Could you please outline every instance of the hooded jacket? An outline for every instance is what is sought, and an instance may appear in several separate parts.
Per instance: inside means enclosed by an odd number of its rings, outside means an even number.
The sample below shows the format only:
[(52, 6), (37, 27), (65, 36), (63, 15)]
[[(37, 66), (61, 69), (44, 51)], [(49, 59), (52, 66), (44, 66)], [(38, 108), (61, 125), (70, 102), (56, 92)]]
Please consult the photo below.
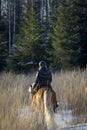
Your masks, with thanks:
[(52, 76), (50, 71), (47, 67), (43, 67), (37, 72), (36, 77), (35, 85), (36, 87), (37, 83), (40, 88), (44, 86), (45, 87), (50, 87), (51, 85), (52, 80)]

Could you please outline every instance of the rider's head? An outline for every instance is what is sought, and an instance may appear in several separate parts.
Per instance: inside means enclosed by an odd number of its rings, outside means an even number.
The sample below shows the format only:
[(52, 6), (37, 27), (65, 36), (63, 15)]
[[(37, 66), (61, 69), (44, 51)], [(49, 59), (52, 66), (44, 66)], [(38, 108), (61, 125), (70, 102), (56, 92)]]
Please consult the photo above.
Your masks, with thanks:
[(46, 67), (46, 62), (44, 61), (40, 61), (39, 64), (40, 69), (41, 68)]

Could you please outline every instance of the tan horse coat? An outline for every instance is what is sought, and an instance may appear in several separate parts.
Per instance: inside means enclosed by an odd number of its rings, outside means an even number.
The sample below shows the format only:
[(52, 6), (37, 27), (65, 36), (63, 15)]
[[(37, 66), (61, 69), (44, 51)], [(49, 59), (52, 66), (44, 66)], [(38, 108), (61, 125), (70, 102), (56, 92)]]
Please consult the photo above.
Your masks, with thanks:
[(45, 124), (47, 125), (45, 126), (52, 128), (50, 129), (54, 129), (55, 128), (56, 130), (55, 126), (56, 128), (56, 124), (54, 118), (54, 112), (57, 106), (56, 96), (55, 92), (51, 89), (48, 89), (44, 87), (40, 88), (42, 89), (39, 89), (37, 93), (33, 96), (32, 100), (31, 105), (35, 111), (41, 113), (42, 117), (43, 116)]

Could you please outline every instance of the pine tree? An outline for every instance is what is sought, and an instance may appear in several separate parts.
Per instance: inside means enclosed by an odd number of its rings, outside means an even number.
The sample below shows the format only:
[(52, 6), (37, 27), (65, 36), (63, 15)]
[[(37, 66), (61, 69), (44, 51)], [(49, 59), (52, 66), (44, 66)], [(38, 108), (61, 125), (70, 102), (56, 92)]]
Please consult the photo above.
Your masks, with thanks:
[(16, 48), (14, 52), (13, 60), (11, 61), (15, 61), (15, 63), (20, 65), (24, 65), (30, 62), (38, 62), (41, 58), (42, 57), (41, 52), (42, 54), (40, 47), (40, 29), (37, 18), (34, 11), (33, 7), (31, 6), (29, 9), (29, 13), (28, 11), (24, 20), (21, 24), (20, 30), (18, 35), (16, 36), (15, 47)]
[(5, 24), (3, 23), (1, 23), (0, 28), (0, 71), (5, 70), (6, 66), (7, 52), (7, 45), (5, 33), (6, 33), (5, 30)]
[(59, 12), (57, 17), (57, 21), (56, 26), (54, 29), (54, 35), (52, 36), (53, 48), (54, 65), (55, 66), (59, 68), (59, 69), (61, 68), (65, 68), (74, 66), (78, 65), (78, 58), (80, 51), (79, 38), (79, 34), (78, 29), (79, 31), (78, 24), (79, 18), (74, 12), (74, 8), (73, 4), (70, 4), (66, 3), (64, 4), (60, 7)]
[(78, 24), (79, 28), (79, 32), (80, 36), (79, 38), (80, 44), (80, 52), (79, 63), (81, 68), (85, 68), (84, 67), (86, 68), (87, 62), (87, 1), (85, 0), (77, 0), (74, 4), (77, 11), (78, 12), (76, 12), (78, 16), (80, 19)]

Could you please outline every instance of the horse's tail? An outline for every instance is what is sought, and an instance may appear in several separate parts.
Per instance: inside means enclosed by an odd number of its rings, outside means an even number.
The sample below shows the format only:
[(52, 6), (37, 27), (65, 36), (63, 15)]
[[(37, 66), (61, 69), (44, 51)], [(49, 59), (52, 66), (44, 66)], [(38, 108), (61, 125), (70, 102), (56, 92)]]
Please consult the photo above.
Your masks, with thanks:
[(56, 129), (56, 125), (54, 117), (54, 113), (51, 99), (52, 99), (52, 92), (50, 90), (46, 90), (45, 92), (44, 90), (44, 97), (43, 95), (44, 99), (44, 114), (45, 122), (49, 130), (50, 128), (50, 130), (53, 129), (51, 130)]

